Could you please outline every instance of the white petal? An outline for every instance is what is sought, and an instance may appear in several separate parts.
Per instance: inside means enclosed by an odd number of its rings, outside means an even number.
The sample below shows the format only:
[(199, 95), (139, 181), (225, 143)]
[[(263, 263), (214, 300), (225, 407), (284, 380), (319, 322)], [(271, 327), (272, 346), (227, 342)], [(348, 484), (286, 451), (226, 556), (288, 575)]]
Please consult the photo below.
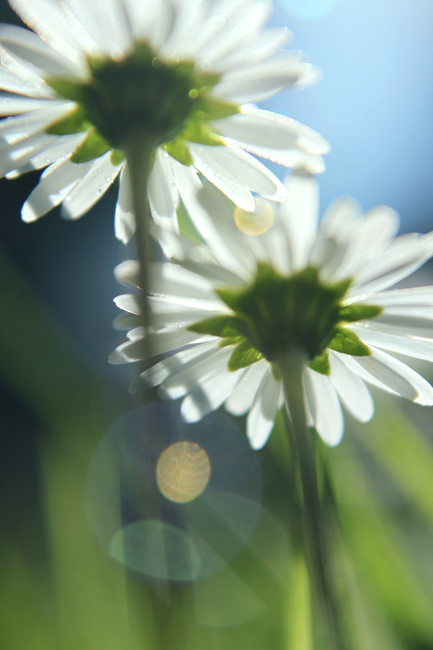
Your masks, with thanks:
[(25, 67), (27, 65), (31, 71), (35, 71), (40, 70), (42, 74), (60, 77), (75, 76), (81, 77), (82, 71), (82, 67), (69, 59), (62, 56), (50, 47), (38, 36), (32, 32), (17, 26), (1, 24), (0, 27), (0, 45), (9, 55)]
[(239, 48), (223, 59), (219, 61), (218, 68), (223, 71), (257, 63), (273, 54), (286, 44), (291, 37), (290, 31), (283, 27), (281, 28), (269, 29), (259, 35), (255, 35)]
[(141, 313), (141, 296), (138, 294), (124, 294), (114, 298), (113, 300), (117, 307), (123, 310), (137, 315)]
[(332, 237), (336, 240), (345, 240), (349, 237), (353, 227), (354, 222), (362, 215), (362, 210), (360, 204), (351, 197), (345, 196), (333, 201), (326, 211), (324, 216), (319, 226), (319, 232), (320, 236)]
[(161, 7), (161, 0), (154, 0), (151, 2), (137, 2), (137, 0), (123, 0), (133, 32), (138, 41), (145, 38), (150, 34), (155, 23), (158, 18)]
[(398, 306), (422, 306), (424, 305), (433, 306), (433, 286), (427, 286), (426, 287), (422, 287), (403, 289), (399, 289), (381, 292), (374, 295), (375, 296), (370, 298), (365, 302), (386, 307)]
[(354, 418), (362, 422), (367, 422), (373, 417), (374, 411), (374, 403), (370, 393), (364, 382), (360, 377), (349, 370), (331, 350), (330, 354), (331, 372), (330, 379), (337, 392), (340, 399)]
[(11, 171), (27, 163), (36, 155), (52, 146), (53, 143), (57, 143), (58, 139), (57, 136), (53, 136), (42, 133), (36, 133), (36, 134), (16, 143), (12, 145), (3, 145), (0, 150), (0, 175), (2, 176)]
[(210, 340), (212, 337), (204, 337), (188, 331), (182, 328), (174, 330), (162, 330), (147, 335), (147, 342), (144, 341), (144, 329), (140, 328), (142, 337), (138, 339), (139, 333), (133, 330), (135, 340), (124, 343), (117, 348), (109, 357), (109, 362), (113, 364), (119, 364), (128, 363), (147, 358), (150, 351), (150, 356), (155, 356), (173, 351), (186, 345), (193, 343)]
[[(247, 3), (236, 11), (232, 16), (225, 27), (221, 29), (218, 35), (207, 43), (200, 53), (200, 59), (204, 60), (213, 67), (224, 57), (233, 52), (238, 51), (242, 43), (250, 34), (255, 33), (262, 28), (269, 18), (272, 12), (272, 8), (271, 3), (266, 0), (257, 0), (252, 3)], [(217, 64), (216, 69), (220, 69)]]
[(111, 152), (107, 152), (105, 155), (94, 161), (90, 169), (82, 179), (68, 195), (62, 205), (62, 217), (69, 219), (77, 219), (90, 210), (90, 209), (103, 195), (109, 188), (121, 169), (121, 166), (113, 166), (111, 163)]
[(208, 378), (218, 377), (220, 383), (224, 384), (228, 374), (227, 362), (231, 354), (231, 350), (226, 348), (217, 348), (212, 355), (193, 364), (189, 364), (179, 372), (169, 377), (161, 384), (158, 395), (165, 399), (177, 399), (184, 396), (197, 384), (198, 388)]
[(42, 38), (47, 42), (47, 44), (69, 59), (84, 67), (84, 62), (79, 45), (68, 25), (68, 21), (64, 12), (61, 11), (60, 5), (49, 0), (9, 0), (9, 3), (14, 10), (22, 19), (27, 24)]
[(232, 24), (233, 16), (235, 21), (237, 12), (245, 11), (247, 6), (250, 4), (249, 0), (223, 0), (212, 5), (201, 28), (196, 30), (195, 34), (191, 34), (189, 43), (182, 42), (182, 45), (190, 56), (198, 57), (205, 47), (212, 43), (214, 39), (218, 39), (221, 31), (223, 36), (228, 37), (227, 27)]
[(201, 146), (193, 145), (190, 148), (194, 161), (196, 167), (204, 176), (238, 206), (245, 210), (250, 211), (254, 209), (254, 199), (248, 188), (243, 184), (239, 184), (232, 174), (225, 169), (220, 163), (217, 155)]
[(180, 266), (170, 263), (151, 263), (149, 269), (149, 284), (152, 293), (195, 299), (215, 299), (212, 283), (207, 279)]
[(28, 96), (38, 98), (55, 98), (57, 95), (53, 89), (48, 86), (40, 76), (33, 73), (27, 68), (22, 67), (3, 50), (0, 51), (1, 56), (0, 59), (1, 63), (0, 72), (0, 89)]
[(379, 331), (376, 329), (359, 326), (352, 326), (351, 328), (365, 344), (370, 345), (393, 352), (432, 362), (433, 362), (433, 341), (425, 339), (423, 340), (413, 338), (409, 336), (394, 334), (387, 331)]
[(318, 185), (316, 179), (302, 170), (297, 170), (286, 181), (287, 199), (280, 207), (280, 218), (286, 230), (290, 245), (292, 269), (297, 270), (307, 265), (311, 249), (316, 238), (317, 232), (319, 202)]
[(126, 286), (131, 286), (137, 289), (140, 285), (140, 265), (138, 261), (134, 260), (125, 260), (125, 261), (116, 266), (114, 270), (114, 276), (119, 283)]
[(115, 213), (115, 236), (126, 245), (133, 235), (136, 229), (131, 182), (127, 165), (124, 165), (120, 175), (119, 191)]
[(225, 406), (227, 411), (236, 416), (243, 415), (249, 411), (252, 405), (261, 382), (268, 367), (267, 361), (261, 360), (248, 368), (247, 371), (226, 401)]
[(51, 108), (54, 106), (63, 106), (65, 102), (62, 100), (42, 99), (20, 96), (5, 92), (0, 92), (0, 117), (14, 115), (40, 110), (46, 108)]
[(244, 278), (251, 278), (250, 273), (255, 267), (255, 262), (248, 256), (239, 256), (239, 239), (234, 231), (233, 213), (218, 194), (210, 188), (204, 188), (194, 171), (173, 160), (173, 165), (180, 194), (188, 212), (201, 235), (221, 265)]
[(244, 370), (232, 373), (226, 370), (217, 372), (211, 377), (209, 377), (192, 388), (191, 392), (186, 396), (182, 403), (181, 410), (181, 414), (185, 421), (190, 422), (196, 422), (200, 420), (212, 411), (218, 408), (225, 401), (241, 378), (245, 374)]
[(52, 141), (52, 145), (44, 149), (39, 153), (31, 158), (26, 169), (20, 167), (20, 172), (29, 171), (42, 168), (54, 164), (60, 164), (73, 153), (84, 140), (86, 137), (86, 133), (79, 133), (66, 136), (62, 136)]
[(282, 51), (271, 58), (256, 65), (234, 70), (224, 74), (221, 82), (215, 86), (212, 92), (213, 96), (239, 104), (262, 101), (271, 97), (284, 88), (293, 86), (308, 87), (320, 80), (321, 75), (317, 68), (303, 61), (299, 53)]
[(288, 167), (304, 167), (313, 173), (321, 173), (324, 169), (324, 163), (320, 155), (329, 151), (329, 144), (317, 133), (292, 119), (267, 111), (263, 111), (250, 106), (243, 106), (241, 114), (219, 120), (214, 122), (214, 129), (226, 137), (228, 143), (233, 142), (251, 153)]
[[(239, 149), (234, 149), (224, 146), (205, 146), (192, 144), (190, 148), (197, 168), (212, 182), (231, 198), (238, 205), (246, 210), (254, 209), (254, 201), (249, 193), (245, 193), (245, 187), (266, 198), (281, 202), (286, 196), (285, 188), (279, 180), (265, 167), (250, 155)], [(233, 196), (228, 195), (227, 188), (233, 191)], [(211, 177), (209, 171), (213, 172)]]
[(218, 347), (218, 341), (212, 341), (207, 343), (201, 343), (192, 347), (177, 353), (156, 364), (141, 374), (129, 387), (129, 392), (136, 392), (150, 386), (153, 387), (157, 386), (169, 377), (178, 373), (206, 358), (210, 358), (214, 353)]
[(150, 175), (148, 187), (148, 192), (150, 205), (153, 217), (156, 223), (164, 227), (170, 227), (176, 230), (177, 226), (176, 207), (173, 200), (169, 184), (166, 178), (162, 165), (159, 153), (155, 159), (153, 168)]
[(190, 52), (191, 42), (195, 40), (198, 34), (203, 32), (204, 23), (206, 12), (208, 7), (204, 0), (183, 0), (177, 4), (173, 25), (168, 38), (161, 44), (160, 51), (161, 55), (165, 57), (177, 54), (187, 59)]
[(372, 356), (368, 357), (357, 357), (355, 361), (375, 377), (381, 382), (403, 397), (424, 405), (433, 405), (433, 389), (428, 382), (417, 373), (406, 365), (388, 354), (377, 349), (371, 346)]
[(67, 161), (61, 165), (54, 168), (48, 168), (41, 178), (37, 186), (30, 195), (24, 204), (22, 210), (22, 217), (24, 221), (31, 222), (46, 214), (50, 210), (61, 203), (68, 194), (77, 184), (80, 181), (92, 164), (91, 162), (83, 165), (75, 165)]
[(100, 0), (92, 0), (91, 4), (83, 0), (65, 0), (65, 4), (67, 4), (87, 32), (98, 48), (100, 54), (109, 56), (120, 57), (128, 48), (129, 42), (127, 28), (120, 10), (121, 8), (121, 3), (116, 4), (113, 0), (107, 0), (105, 3)]
[(279, 406), (282, 387), (281, 382), (277, 382), (272, 374), (272, 369), (269, 365), (257, 392), (252, 406), (247, 418), (247, 434), (251, 445), (253, 449), (261, 449), (268, 439), (273, 428), (276, 416)]
[[(51, 124), (67, 116), (69, 112), (75, 109), (76, 104), (72, 102), (64, 102), (60, 104), (56, 102), (50, 102), (49, 108), (27, 113), (26, 114), (7, 118), (0, 121), (0, 138), (8, 143), (14, 143), (44, 130)], [(0, 140), (1, 146), (4, 144)]]
[(311, 382), (314, 393), (314, 400), (309, 404), (315, 423), (315, 427), (317, 431), (326, 444), (333, 447), (339, 444), (343, 436), (344, 430), (344, 421), (340, 403), (337, 393), (331, 382), (330, 378), (315, 372), (307, 368), (308, 377)]
[(348, 236), (346, 253), (337, 271), (338, 277), (356, 276), (363, 272), (363, 268), (371, 264), (376, 258), (380, 259), (390, 240), (396, 235), (399, 227), (399, 217), (395, 211), (385, 206), (380, 206), (368, 212), (363, 216), (352, 222), (350, 216), (346, 226), (342, 225), (342, 229), (337, 237), (341, 242), (345, 232)]
[(395, 239), (385, 252), (368, 264), (364, 265), (357, 273), (353, 284), (348, 295), (352, 295), (361, 290), (366, 293), (385, 289), (408, 276), (425, 263), (433, 254), (431, 246), (424, 246), (425, 238), (415, 235), (405, 235)]

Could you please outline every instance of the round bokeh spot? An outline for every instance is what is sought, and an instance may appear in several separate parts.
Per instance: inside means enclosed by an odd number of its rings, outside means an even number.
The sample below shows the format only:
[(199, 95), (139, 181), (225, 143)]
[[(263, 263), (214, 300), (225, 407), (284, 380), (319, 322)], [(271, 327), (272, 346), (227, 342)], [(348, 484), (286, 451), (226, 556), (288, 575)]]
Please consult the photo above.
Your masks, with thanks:
[(182, 441), (173, 444), (163, 451), (158, 460), (156, 468), (156, 478), (159, 489), (166, 498), (176, 503), (187, 503), (198, 497), (205, 489), (210, 479), (211, 473), (211, 463), (205, 451), (196, 443)]
[(248, 212), (238, 207), (236, 207), (234, 214), (235, 223), (238, 229), (243, 233), (250, 236), (257, 236), (262, 235), (268, 231), (273, 226), (274, 220), (274, 214), (273, 209), (270, 203), (260, 198), (255, 198), (256, 206), (254, 211)]
[(127, 414), (114, 424), (100, 443), (89, 466), (85, 492), (86, 510), (90, 525), (99, 544), (110, 557), (133, 573), (151, 580), (183, 582), (200, 580), (220, 571), (232, 560), (248, 541), (255, 527), (261, 508), (261, 475), (256, 453), (251, 449), (245, 436), (229, 416), (222, 412), (214, 412), (198, 423), (190, 424), (182, 421), (179, 414), (179, 405), (173, 402), (154, 402)]

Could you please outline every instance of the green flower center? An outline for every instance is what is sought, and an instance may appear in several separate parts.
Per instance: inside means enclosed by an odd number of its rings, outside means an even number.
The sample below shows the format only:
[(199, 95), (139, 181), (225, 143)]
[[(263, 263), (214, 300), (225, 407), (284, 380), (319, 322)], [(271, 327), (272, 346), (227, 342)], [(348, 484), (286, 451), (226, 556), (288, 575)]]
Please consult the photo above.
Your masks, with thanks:
[(163, 145), (168, 153), (184, 164), (192, 165), (192, 158), (188, 148), (188, 141), (211, 145), (220, 145), (224, 142), (208, 125), (209, 121), (235, 114), (238, 110), (237, 106), (213, 100), (209, 94), (212, 89), (220, 80), (220, 75), (197, 72), (193, 62), (174, 59), (163, 60), (154, 53), (147, 43), (138, 41), (132, 53), (120, 60), (96, 58), (87, 58), (91, 76), (88, 82), (74, 82), (67, 78), (48, 78), (47, 83), (63, 98), (76, 102), (77, 109), (65, 118), (51, 125), (47, 130), (48, 134), (63, 135), (86, 132), (88, 136), (73, 154), (72, 161), (78, 163), (90, 161), (111, 150), (113, 163), (118, 165), (122, 161), (125, 144), (137, 135), (153, 142), (155, 147)]
[(370, 305), (344, 305), (344, 299), (352, 282), (350, 279), (334, 284), (325, 284), (320, 281), (318, 270), (310, 267), (288, 278), (281, 276), (268, 264), (259, 264), (256, 277), (251, 285), (244, 289), (219, 289), (216, 293), (235, 314), (205, 320), (188, 327), (192, 331), (221, 337), (220, 346), (235, 346), (227, 367), (231, 372), (248, 366), (264, 357), (271, 363), (277, 365), (279, 358), (293, 350), (303, 350), (307, 355), (312, 369), (326, 375), (330, 374), (329, 349), (355, 356), (370, 356), (371, 351), (345, 324), (375, 317), (382, 312), (382, 308)]

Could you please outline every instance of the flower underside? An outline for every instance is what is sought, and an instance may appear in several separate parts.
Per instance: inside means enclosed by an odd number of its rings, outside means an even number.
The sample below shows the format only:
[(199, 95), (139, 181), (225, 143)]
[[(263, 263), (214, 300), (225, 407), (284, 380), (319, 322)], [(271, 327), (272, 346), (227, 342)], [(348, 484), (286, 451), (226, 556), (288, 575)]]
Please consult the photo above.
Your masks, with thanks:
[(343, 324), (376, 317), (381, 313), (382, 307), (356, 304), (345, 306), (343, 300), (353, 280), (348, 279), (334, 284), (325, 284), (320, 281), (318, 270), (310, 267), (288, 278), (280, 276), (270, 265), (260, 263), (254, 282), (244, 290), (232, 289), (217, 289), (217, 294), (234, 313), (229, 315), (210, 318), (191, 325), (188, 329), (195, 332), (221, 337), (220, 346), (235, 346), (227, 367), (232, 372), (253, 364), (264, 357), (271, 363), (277, 365), (280, 357), (295, 349), (304, 351), (308, 357), (312, 369), (324, 375), (330, 375), (329, 349), (355, 356), (370, 356), (372, 351), (350, 330)]
[(112, 150), (112, 164), (120, 164), (124, 157), (125, 144), (133, 138), (147, 139), (154, 147), (161, 146), (172, 156), (185, 165), (192, 165), (192, 160), (187, 141), (210, 145), (220, 145), (224, 142), (208, 125), (208, 121), (230, 116), (238, 112), (237, 106), (212, 99), (208, 94), (220, 79), (220, 75), (196, 72), (194, 62), (171, 59), (164, 60), (156, 55), (146, 42), (138, 42), (132, 53), (120, 60), (96, 58), (87, 58), (91, 76), (89, 82), (78, 82), (65, 78), (50, 77), (46, 82), (63, 98), (77, 103), (76, 111), (47, 128), (47, 134), (64, 135), (87, 132), (87, 137), (74, 153), (71, 160), (76, 163), (88, 162)]

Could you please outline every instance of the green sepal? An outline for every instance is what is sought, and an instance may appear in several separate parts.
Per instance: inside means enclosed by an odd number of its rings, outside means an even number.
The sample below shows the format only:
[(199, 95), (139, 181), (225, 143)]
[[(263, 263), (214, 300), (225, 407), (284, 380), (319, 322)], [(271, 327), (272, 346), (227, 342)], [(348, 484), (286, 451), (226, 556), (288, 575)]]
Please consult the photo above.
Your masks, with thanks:
[(340, 308), (340, 317), (342, 321), (350, 322), (354, 322), (366, 319), (370, 319), (375, 317), (379, 315), (383, 312), (383, 308), (379, 306), (371, 305), (357, 304), (353, 304), (348, 306), (344, 306)]
[(280, 371), (277, 365), (273, 363), (271, 363), (271, 369), (273, 376), (276, 381), (280, 381), (282, 380), (282, 376)]
[(228, 369), (230, 372), (234, 372), (240, 369), (245, 368), (259, 361), (263, 358), (263, 355), (246, 341), (242, 341), (234, 350), (228, 362)]
[(206, 334), (223, 338), (229, 338), (241, 336), (240, 327), (242, 327), (242, 320), (234, 316), (226, 315), (228, 316), (215, 316), (190, 325), (187, 329), (200, 334)]
[(319, 354), (308, 364), (309, 368), (318, 373), (328, 376), (331, 374), (331, 369), (330, 365), (329, 354), (327, 350), (326, 350)]
[(49, 77), (45, 79), (47, 84), (56, 91), (62, 98), (71, 100), (78, 103), (82, 103), (84, 98), (83, 87), (84, 89), (84, 84), (64, 78)]
[(190, 120), (183, 129), (180, 137), (188, 141), (203, 145), (214, 146), (220, 146), (225, 144), (221, 137), (214, 133), (212, 129), (204, 122), (197, 120)]
[(184, 141), (179, 138), (177, 138), (163, 145), (163, 149), (171, 156), (182, 164), (186, 166), (193, 166), (193, 159), (190, 152), (188, 147)]
[(240, 289), (235, 289), (229, 288), (227, 289), (215, 289), (215, 293), (219, 296), (228, 307), (234, 311), (241, 311), (241, 302), (245, 292)]
[(125, 159), (125, 155), (123, 151), (119, 149), (113, 149), (111, 153), (111, 162), (113, 166), (117, 166), (121, 164)]
[(335, 330), (334, 335), (328, 346), (331, 349), (344, 354), (355, 356), (371, 356), (372, 353), (369, 347), (362, 342), (354, 332), (344, 328), (337, 327)]
[(72, 163), (83, 163), (91, 161), (100, 157), (109, 151), (111, 147), (107, 141), (94, 129), (89, 131), (87, 136), (83, 143), (77, 148), (71, 158)]
[(73, 134), (86, 131), (92, 128), (92, 123), (87, 119), (86, 110), (82, 107), (77, 107), (73, 112), (64, 118), (52, 124), (46, 129), (46, 133), (52, 135), (57, 135), (59, 136)]
[(195, 114), (196, 118), (203, 121), (209, 121), (222, 119), (239, 113), (240, 109), (237, 105), (229, 103), (216, 101), (210, 98), (203, 98), (199, 108)]

